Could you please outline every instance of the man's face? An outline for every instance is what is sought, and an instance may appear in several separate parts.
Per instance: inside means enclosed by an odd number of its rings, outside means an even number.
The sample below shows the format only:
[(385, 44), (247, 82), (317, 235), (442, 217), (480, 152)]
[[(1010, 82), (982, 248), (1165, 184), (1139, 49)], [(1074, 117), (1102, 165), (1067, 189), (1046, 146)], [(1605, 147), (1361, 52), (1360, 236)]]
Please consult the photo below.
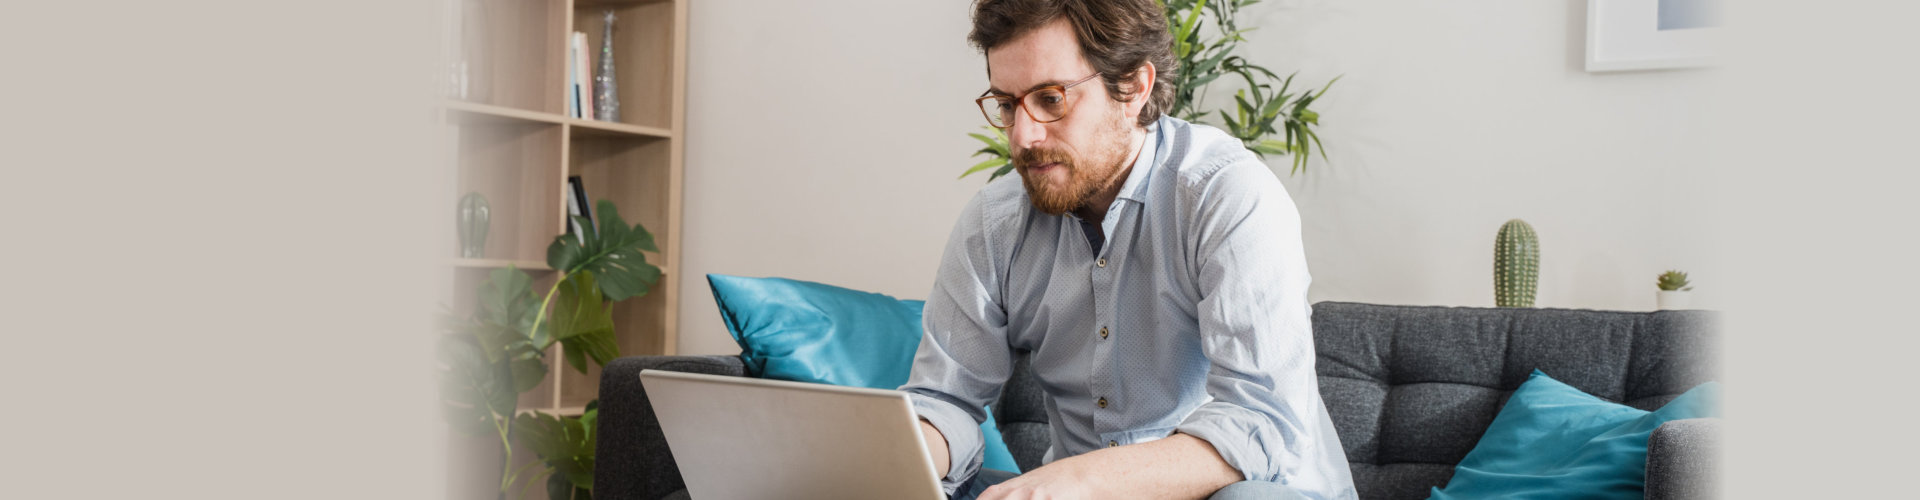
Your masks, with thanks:
[[(1008, 131), (1013, 162), (1035, 207), (1045, 213), (1056, 215), (1083, 207), (1102, 190), (1118, 182), (1129, 150), (1133, 117), (1128, 116), (1128, 108), (1112, 98), (1099, 77), (1071, 87), (1066, 94), (1071, 107), (1061, 120), (1037, 124), (1026, 110), (1018, 110)], [(1092, 65), (1081, 56), (1077, 39), (1068, 20), (1060, 19), (988, 51), (987, 57), (992, 94), (1020, 96), (1041, 85), (1066, 85), (1096, 72)]]

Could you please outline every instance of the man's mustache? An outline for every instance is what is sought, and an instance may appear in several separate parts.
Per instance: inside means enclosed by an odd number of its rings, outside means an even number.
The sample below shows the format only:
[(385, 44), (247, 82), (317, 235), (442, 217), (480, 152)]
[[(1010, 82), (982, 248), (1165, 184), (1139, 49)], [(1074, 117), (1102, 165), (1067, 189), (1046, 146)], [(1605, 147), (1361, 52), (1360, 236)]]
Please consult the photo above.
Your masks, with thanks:
[(1073, 160), (1071, 156), (1062, 151), (1048, 148), (1026, 148), (1016, 152), (1013, 159), (1014, 166), (1023, 172), (1031, 166), (1052, 163), (1057, 163), (1063, 166), (1073, 166)]

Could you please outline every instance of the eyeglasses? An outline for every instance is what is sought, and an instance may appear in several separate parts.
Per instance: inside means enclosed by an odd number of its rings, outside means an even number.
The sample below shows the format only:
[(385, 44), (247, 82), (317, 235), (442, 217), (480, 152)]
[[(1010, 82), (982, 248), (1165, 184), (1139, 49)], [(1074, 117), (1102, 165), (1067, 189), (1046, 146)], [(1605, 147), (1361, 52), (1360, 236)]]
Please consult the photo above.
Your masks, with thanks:
[(1066, 93), (1068, 89), (1097, 77), (1101, 73), (1097, 72), (1077, 81), (1064, 85), (1050, 85), (1039, 87), (1021, 96), (987, 95), (975, 100), (991, 126), (1002, 129), (1010, 128), (1014, 122), (1016, 108), (1024, 107), (1031, 118), (1038, 123), (1049, 123), (1062, 119), (1070, 109), (1071, 105)]

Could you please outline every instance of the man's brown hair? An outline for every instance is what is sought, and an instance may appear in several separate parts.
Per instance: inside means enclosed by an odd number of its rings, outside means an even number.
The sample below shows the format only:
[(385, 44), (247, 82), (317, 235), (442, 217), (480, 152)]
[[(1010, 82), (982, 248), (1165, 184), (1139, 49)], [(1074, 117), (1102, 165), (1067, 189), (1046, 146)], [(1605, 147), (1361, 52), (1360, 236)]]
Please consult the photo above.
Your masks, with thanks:
[(1144, 127), (1154, 122), (1171, 107), (1175, 95), (1169, 76), (1176, 70), (1177, 62), (1171, 51), (1171, 38), (1162, 8), (1153, 0), (979, 0), (976, 4), (969, 41), (984, 53), (1015, 38), (1033, 31), (1061, 17), (1068, 20), (1077, 36), (1081, 53), (1099, 73), (1109, 93), (1119, 102), (1132, 101), (1134, 89), (1121, 89), (1120, 82), (1131, 82), (1139, 68), (1150, 62), (1155, 69), (1153, 88), (1139, 116), (1137, 125)]

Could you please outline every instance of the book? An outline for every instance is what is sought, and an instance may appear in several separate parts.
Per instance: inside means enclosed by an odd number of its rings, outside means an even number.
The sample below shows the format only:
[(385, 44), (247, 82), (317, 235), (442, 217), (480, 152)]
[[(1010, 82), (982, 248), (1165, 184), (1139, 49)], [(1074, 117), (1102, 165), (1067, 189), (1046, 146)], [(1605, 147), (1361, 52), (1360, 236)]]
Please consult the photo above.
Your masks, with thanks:
[(580, 113), (577, 117), (590, 120), (596, 119), (594, 111), (592, 86), (591, 82), (589, 56), (591, 49), (586, 34), (575, 30), (572, 35), (574, 50), (573, 54), (574, 59), (573, 64), (575, 71), (573, 78), (579, 99)]
[(584, 184), (580, 176), (568, 176), (569, 189), (567, 190), (568, 200), (568, 209), (571, 216), (578, 216), (587, 220), (587, 227), (582, 227), (578, 221), (569, 216), (569, 232), (576, 235), (584, 245), (584, 234), (586, 230), (591, 229), (597, 234), (597, 224), (592, 214), (591, 204), (584, 188)]
[(567, 56), (566, 90), (563, 98), (566, 102), (566, 116), (576, 118), (581, 116), (579, 84), (576, 78), (578, 71), (575, 66), (577, 58), (573, 56), (581, 49), (574, 37), (569, 37)]

